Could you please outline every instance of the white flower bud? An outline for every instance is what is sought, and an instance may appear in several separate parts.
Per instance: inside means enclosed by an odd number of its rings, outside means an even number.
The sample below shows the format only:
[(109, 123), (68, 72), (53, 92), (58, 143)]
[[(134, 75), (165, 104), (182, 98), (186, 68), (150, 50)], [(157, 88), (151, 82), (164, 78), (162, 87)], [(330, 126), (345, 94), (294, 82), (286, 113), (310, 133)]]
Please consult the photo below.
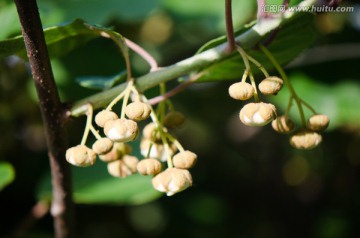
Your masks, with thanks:
[(322, 131), (326, 129), (328, 127), (330, 120), (328, 116), (323, 114), (315, 114), (310, 117), (307, 122), (307, 128), (314, 131)]
[[(164, 145), (159, 143), (153, 142), (148, 139), (143, 138), (141, 141), (140, 145), (140, 149), (141, 155), (143, 155), (145, 157), (154, 158), (159, 160), (163, 162), (167, 160), (168, 156), (164, 147)], [(176, 146), (174, 145), (169, 145), (169, 155), (170, 157), (174, 154), (176, 150)], [(150, 149), (150, 153), (149, 151)]]
[(260, 102), (258, 103), (249, 103), (244, 106), (241, 110), (239, 115), (240, 119), (245, 125), (250, 126), (262, 126), (267, 124), (276, 118), (276, 109), (274, 105), (269, 103), (266, 103)]
[(123, 158), (123, 159), (118, 160), (108, 163), (107, 167), (109, 174), (115, 177), (119, 177), (124, 178), (135, 173), (136, 173), (136, 165), (138, 161), (136, 157), (127, 155), (126, 154)]
[(137, 170), (140, 174), (145, 175), (155, 175), (159, 173), (160, 172), (162, 167), (160, 162), (158, 160), (151, 158), (147, 158), (142, 160), (137, 164)]
[(138, 128), (137, 123), (131, 120), (123, 119), (119, 119), (115, 120), (106, 122), (104, 128), (104, 132), (107, 137), (113, 141), (118, 142), (127, 142), (135, 139), (138, 133)]
[(190, 151), (186, 150), (187, 151), (180, 152), (176, 154), (173, 158), (173, 163), (176, 168), (183, 169), (187, 169), (192, 168), (195, 164), (197, 160), (197, 155), (194, 153)]
[(72, 147), (66, 150), (66, 160), (70, 163), (76, 166), (85, 167), (90, 166), (94, 164), (96, 160), (96, 153), (85, 145), (77, 145), (79, 146)]
[(280, 116), (279, 116), (274, 120), (272, 122), (272, 128), (276, 131), (280, 133), (287, 133), (291, 132), (294, 128), (295, 126), (293, 122), (288, 116), (284, 115)]
[(102, 155), (107, 153), (111, 151), (113, 147), (113, 143), (110, 139), (106, 138), (99, 138), (92, 146), (92, 148), (95, 153), (99, 155)]
[(95, 117), (95, 123), (100, 127), (104, 127), (106, 122), (118, 119), (118, 118), (117, 114), (112, 111), (108, 110), (101, 110)]
[(111, 162), (120, 159), (125, 155), (131, 153), (131, 148), (128, 144), (115, 142), (113, 145), (112, 149), (108, 153), (101, 155), (99, 155), (100, 160), (104, 161), (105, 162)]
[(167, 196), (171, 196), (175, 194), (184, 190), (190, 186), (192, 186), (192, 177), (188, 170), (182, 169), (173, 168), (169, 168), (155, 176), (152, 180), (153, 187), (157, 190), (161, 192), (166, 192)]
[(254, 94), (254, 89), (252, 85), (248, 83), (244, 82), (239, 82), (231, 85), (228, 90), (229, 94), (233, 99), (242, 100), (246, 100), (251, 98)]
[(283, 85), (283, 80), (280, 78), (275, 76), (271, 76), (266, 78), (259, 84), (259, 88), (260, 92), (266, 95), (272, 95), (270, 94), (276, 95), (281, 89)]
[(141, 102), (135, 102), (128, 104), (125, 109), (125, 113), (128, 118), (137, 121), (145, 120), (150, 117), (151, 110), (149, 105), (145, 103)]
[(309, 150), (314, 148), (320, 144), (322, 140), (322, 136), (316, 132), (311, 131), (307, 130), (302, 130), (291, 136), (290, 140), (290, 144), (295, 148), (300, 149)]

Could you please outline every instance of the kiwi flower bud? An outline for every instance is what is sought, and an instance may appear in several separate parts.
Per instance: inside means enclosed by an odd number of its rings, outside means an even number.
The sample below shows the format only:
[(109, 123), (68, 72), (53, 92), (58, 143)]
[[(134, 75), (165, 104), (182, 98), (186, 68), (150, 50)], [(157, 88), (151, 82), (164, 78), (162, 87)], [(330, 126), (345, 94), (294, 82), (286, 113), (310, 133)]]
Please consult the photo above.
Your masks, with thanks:
[(239, 82), (231, 85), (228, 90), (230, 97), (234, 98), (232, 99), (242, 100), (246, 100), (251, 98), (254, 94), (254, 89), (252, 85), (248, 83), (244, 82)]
[(99, 155), (100, 160), (101, 160), (105, 162), (111, 162), (120, 159), (125, 155), (131, 153), (131, 148), (128, 144), (116, 142), (113, 145), (112, 149), (108, 153), (101, 155)]
[(280, 133), (287, 133), (291, 132), (294, 128), (295, 127), (294, 123), (288, 116), (284, 115), (280, 116), (279, 116), (274, 120), (272, 122), (272, 128), (276, 131)]
[(85, 145), (77, 145), (79, 146), (72, 147), (66, 150), (66, 160), (70, 163), (76, 166), (85, 167), (90, 166), (94, 164), (96, 160), (96, 153)]
[(302, 130), (298, 132), (290, 137), (290, 144), (295, 148), (300, 149), (309, 150), (314, 148), (320, 144), (322, 140), (322, 136), (316, 132), (311, 131), (307, 130)]
[(180, 112), (176, 111), (172, 111), (172, 112), (167, 113), (164, 118), (164, 126), (168, 127), (169, 128), (175, 128), (180, 126), (184, 123), (185, 119), (185, 115)]
[(145, 120), (150, 117), (151, 110), (150, 106), (147, 104), (146, 103), (137, 101), (138, 102), (134, 102), (127, 105), (125, 109), (125, 113), (128, 118), (137, 121)]
[[(143, 138), (149, 139), (149, 140), (157, 142), (161, 142), (160, 132), (160, 128), (157, 128), (155, 123), (152, 122), (148, 124), (143, 128)], [(166, 132), (167, 132), (167, 129), (164, 127), (162, 127), (163, 131)]]
[(193, 167), (196, 163), (197, 159), (197, 155), (194, 153), (190, 151), (186, 150), (178, 153), (173, 157), (173, 163), (176, 168), (183, 169), (188, 169)]
[(99, 138), (92, 146), (92, 148), (95, 153), (99, 155), (102, 155), (107, 153), (111, 151), (113, 147), (113, 143), (110, 139), (106, 138)]
[(266, 78), (261, 82), (260, 81), (259, 88), (260, 92), (266, 95), (272, 95), (270, 94), (276, 95), (281, 89), (283, 85), (283, 80), (280, 78), (275, 76), (271, 76)]
[(276, 118), (276, 109), (274, 105), (269, 103), (266, 103), (260, 102), (258, 103), (249, 103), (244, 106), (241, 110), (239, 115), (240, 119), (245, 125), (250, 126), (262, 126), (267, 124)]
[(118, 118), (117, 114), (112, 111), (108, 110), (103, 110), (96, 114), (95, 119), (95, 123), (100, 127), (104, 127), (106, 122), (118, 119)]
[(140, 174), (145, 175), (155, 175), (159, 173), (160, 172), (162, 167), (160, 162), (158, 160), (151, 158), (147, 158), (142, 160), (137, 164), (137, 170)]
[(122, 119), (116, 119), (118, 120), (109, 121), (105, 124), (104, 128), (104, 132), (107, 137), (113, 141), (118, 142), (127, 142), (135, 139), (138, 133), (138, 127), (136, 122), (132, 120)]
[(143, 155), (145, 157), (154, 158), (159, 160), (163, 162), (167, 160), (168, 156), (172, 156), (176, 150), (176, 147), (173, 145), (169, 145), (169, 154), (167, 154), (165, 149), (164, 145), (159, 143), (153, 142), (148, 139), (143, 138), (140, 143), (140, 149), (141, 155)]
[(166, 192), (167, 196), (171, 196), (186, 189), (187, 188), (192, 185), (192, 177), (188, 170), (175, 168), (169, 168), (155, 176), (152, 180), (153, 187), (157, 190), (161, 192)]
[(119, 177), (124, 178), (137, 172), (136, 167), (138, 160), (136, 157), (128, 155), (125, 155), (122, 159), (118, 160), (108, 163), (107, 167), (109, 174), (115, 177)]
[(315, 114), (310, 117), (307, 122), (307, 128), (314, 131), (322, 131), (326, 129), (328, 127), (330, 120), (328, 116), (323, 114)]

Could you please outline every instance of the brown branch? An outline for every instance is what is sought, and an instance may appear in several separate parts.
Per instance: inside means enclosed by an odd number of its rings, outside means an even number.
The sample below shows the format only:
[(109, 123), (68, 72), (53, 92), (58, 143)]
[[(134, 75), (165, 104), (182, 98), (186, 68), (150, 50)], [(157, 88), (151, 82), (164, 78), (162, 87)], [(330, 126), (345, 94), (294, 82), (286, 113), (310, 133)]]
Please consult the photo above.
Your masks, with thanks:
[(228, 44), (228, 46), (227, 51), (230, 52), (234, 51), (235, 47), (235, 40), (233, 27), (232, 12), (232, 0), (225, 0), (225, 11), (226, 29)]
[(16, 5), (22, 28), (22, 32), (30, 64), (34, 82), (39, 100), (39, 104), (41, 112), (45, 130), (49, 156), (52, 176), (53, 198), (51, 212), (54, 218), (55, 236), (58, 238), (75, 237), (74, 232), (72, 192), (71, 183), (71, 173), (69, 164), (65, 161), (66, 139), (66, 134), (64, 128), (64, 124), (66, 120), (65, 107), (61, 104), (53, 75), (49, 58), (37, 5), (36, 0), (14, 0)]

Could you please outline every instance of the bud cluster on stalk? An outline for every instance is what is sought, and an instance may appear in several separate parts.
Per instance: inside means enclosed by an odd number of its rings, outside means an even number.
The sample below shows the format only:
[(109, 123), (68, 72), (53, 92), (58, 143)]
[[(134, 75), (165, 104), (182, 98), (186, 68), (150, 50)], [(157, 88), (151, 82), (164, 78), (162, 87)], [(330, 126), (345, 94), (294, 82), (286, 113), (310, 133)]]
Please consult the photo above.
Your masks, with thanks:
[[(101, 136), (97, 130), (92, 126), (92, 108), (89, 104), (88, 122), (85, 130), (91, 131), (97, 139), (93, 144), (91, 148), (85, 145), (87, 134), (85, 131), (81, 144), (70, 148), (66, 152), (66, 160), (70, 163), (76, 166), (85, 167), (93, 165), (98, 157), (103, 162), (107, 163), (107, 169), (109, 174), (115, 177), (124, 178), (133, 174), (138, 173), (145, 176), (153, 176), (152, 181), (153, 187), (157, 190), (165, 193), (169, 196), (184, 190), (192, 185), (192, 177), (188, 170), (195, 165), (197, 157), (195, 153), (183, 149), (180, 143), (170, 134), (169, 130), (181, 126), (186, 118), (182, 113), (172, 110), (167, 113), (159, 120), (158, 115), (147, 102), (137, 100), (127, 104), (127, 100), (123, 105), (121, 116), (111, 110), (111, 106), (98, 112), (95, 116), (94, 120), (97, 127), (103, 131), (104, 136)], [(130, 155), (132, 150), (128, 142), (135, 140), (139, 133), (138, 122), (149, 118), (153, 121), (149, 123), (142, 129), (142, 137), (140, 145), (140, 151), (143, 159), (139, 160), (137, 157)], [(134, 86), (128, 92), (128, 99), (132, 90), (136, 90)]]

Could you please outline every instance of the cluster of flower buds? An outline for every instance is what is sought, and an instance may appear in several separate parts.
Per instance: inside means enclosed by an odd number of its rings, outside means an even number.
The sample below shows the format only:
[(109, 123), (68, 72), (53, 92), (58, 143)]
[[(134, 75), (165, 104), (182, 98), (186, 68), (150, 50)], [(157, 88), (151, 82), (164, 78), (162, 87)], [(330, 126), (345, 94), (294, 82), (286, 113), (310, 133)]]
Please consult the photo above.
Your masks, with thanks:
[[(275, 119), (277, 115), (275, 106), (270, 103), (265, 103), (260, 101), (246, 104), (240, 111), (239, 117), (242, 123), (248, 126), (263, 126), (269, 123)], [(247, 100), (253, 98), (257, 90), (252, 84), (245, 82), (239, 82), (232, 84), (229, 88), (229, 94), (231, 98), (238, 100)], [(283, 85), (283, 80), (275, 76), (271, 76), (264, 79), (258, 86), (260, 92), (265, 95), (276, 95), (281, 89)]]
[[(146, 125), (143, 130), (143, 137), (140, 144), (140, 149), (141, 153), (144, 157), (137, 165), (137, 171), (143, 175), (150, 175), (154, 176), (152, 180), (153, 187), (157, 190), (165, 193), (169, 196), (182, 191), (192, 185), (192, 177), (188, 169), (192, 168), (195, 164), (198, 156), (192, 152), (183, 149), (181, 145), (170, 135), (167, 127), (171, 128), (175, 128), (181, 125), (184, 121), (184, 117), (180, 112), (173, 111), (165, 115), (163, 125), (153, 122)], [(163, 170), (162, 162), (167, 162), (168, 167)]]

